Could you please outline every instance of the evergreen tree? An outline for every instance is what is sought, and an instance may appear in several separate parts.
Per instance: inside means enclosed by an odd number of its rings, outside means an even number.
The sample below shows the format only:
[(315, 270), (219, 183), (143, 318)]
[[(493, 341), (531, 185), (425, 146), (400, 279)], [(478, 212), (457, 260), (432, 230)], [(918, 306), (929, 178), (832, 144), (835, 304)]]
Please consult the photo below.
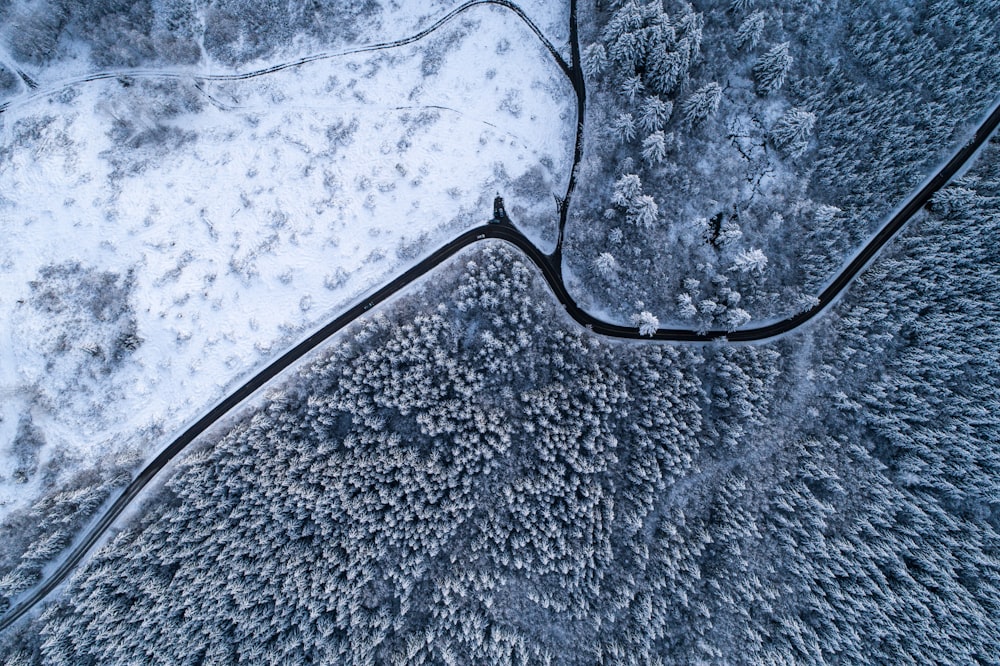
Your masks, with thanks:
[(648, 228), (655, 225), (658, 219), (659, 215), (658, 207), (654, 199), (648, 195), (640, 195), (629, 204), (627, 214), (627, 219), (631, 222), (641, 227)]
[(788, 71), (792, 63), (792, 57), (789, 51), (789, 42), (784, 42), (777, 45), (759, 57), (753, 68), (753, 75), (759, 92), (764, 95), (769, 95), (779, 90), (783, 85)]
[(765, 14), (760, 11), (755, 11), (744, 19), (737, 30), (736, 37), (736, 42), (737, 48), (742, 48), (747, 47), (751, 49), (755, 48), (759, 42), (762, 35), (765, 24)]
[(673, 107), (671, 102), (662, 100), (656, 96), (649, 96), (642, 102), (639, 118), (639, 127), (645, 132), (651, 133), (661, 131), (663, 127), (671, 115)]
[(752, 248), (748, 250), (743, 250), (738, 253), (734, 261), (734, 269), (744, 273), (752, 273), (758, 275), (762, 274), (767, 266), (768, 260), (763, 251), (757, 248)]
[(771, 137), (777, 146), (787, 151), (794, 156), (804, 152), (812, 135), (816, 120), (816, 115), (802, 108), (792, 108), (780, 117), (771, 129)]
[(633, 325), (639, 329), (640, 335), (653, 337), (659, 327), (659, 323), (658, 318), (648, 311), (643, 311), (633, 315)]
[(685, 121), (693, 125), (703, 123), (714, 115), (718, 109), (722, 96), (722, 87), (713, 82), (703, 86), (691, 94), (684, 102), (681, 110)]
[(611, 122), (611, 130), (620, 143), (627, 143), (633, 141), (636, 135), (636, 125), (631, 113), (621, 113)]
[(662, 131), (657, 131), (650, 135), (643, 141), (642, 148), (642, 157), (651, 165), (655, 165), (659, 164), (665, 160), (667, 153), (667, 146), (665, 137)]
[(606, 278), (610, 278), (614, 276), (618, 269), (618, 263), (614, 256), (608, 252), (601, 252), (595, 260), (594, 264), (599, 273)]

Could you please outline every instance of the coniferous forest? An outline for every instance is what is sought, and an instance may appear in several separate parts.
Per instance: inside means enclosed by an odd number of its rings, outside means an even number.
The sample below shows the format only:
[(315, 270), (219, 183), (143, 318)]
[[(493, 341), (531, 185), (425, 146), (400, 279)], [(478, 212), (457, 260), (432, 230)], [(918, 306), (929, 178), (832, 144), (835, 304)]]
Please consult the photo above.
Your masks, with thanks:
[[(0, 636), (0, 655), (7, 664), (998, 664), (1000, 659), (1000, 144), (995, 137), (969, 169), (939, 193), (834, 304), (804, 328), (766, 343), (685, 345), (605, 339), (569, 320), (532, 262), (499, 240), (478, 243), (332, 339), (225, 426), (192, 445), (41, 611)], [(602, 0), (579, 3), (589, 113), (564, 253), (569, 289), (585, 310), (650, 326), (675, 320), (696, 329), (733, 328), (809, 307), (817, 290), (986, 110), (1000, 74), (1000, 14), (989, 0), (823, 2)], [(378, 2), (292, 5), (211, 0), (199, 15), (191, 2), (0, 2), (0, 15), (22, 22), (6, 48), (15, 60), (42, 66), (82, 39), (95, 67), (197, 63), (202, 51), (232, 68), (274, 55), (297, 38), (348, 44)], [(140, 463), (126, 456), (85, 470), (0, 526), (0, 612), (39, 579)], [(99, 320), (97, 347), (75, 374), (98, 379), (144, 342), (135, 333), (130, 277), (65, 263), (53, 266), (27, 306), (58, 313), (72, 326)], [(37, 428), (18, 422), (14, 474), (45, 475)], [(81, 297), (62, 283), (80, 274), (102, 297)], [(22, 85), (0, 69), (0, 89)]]
[(625, 322), (636, 312), (650, 310), (661, 321), (708, 329), (734, 329), (750, 321), (787, 316), (812, 304), (810, 299), (871, 234), (886, 215), (961, 143), (998, 94), (993, 83), (1000, 79), (1000, 59), (995, 35), (1000, 33), (1000, 15), (993, 0), (839, 1), (792, 3), (764, 0), (643, 2), (625, 0), (583, 5), (588, 19), (581, 28), (584, 65), (588, 84), (587, 150), (580, 171), (580, 190), (569, 219), (567, 261), (577, 279), (573, 292), (580, 302)]
[(501, 244), (461, 255), (438, 281), (359, 325), (223, 435), (187, 456), (137, 519), (89, 562), (59, 599), (8, 644), (10, 663), (819, 663), (996, 663), (1000, 658), (1000, 554), (996, 420), (1000, 273), (995, 236), (1000, 230), (1000, 152), (993, 146), (972, 171), (937, 197), (932, 207), (823, 320), (805, 331), (767, 345), (694, 347), (622, 344), (595, 338), (562, 319), (535, 270)]

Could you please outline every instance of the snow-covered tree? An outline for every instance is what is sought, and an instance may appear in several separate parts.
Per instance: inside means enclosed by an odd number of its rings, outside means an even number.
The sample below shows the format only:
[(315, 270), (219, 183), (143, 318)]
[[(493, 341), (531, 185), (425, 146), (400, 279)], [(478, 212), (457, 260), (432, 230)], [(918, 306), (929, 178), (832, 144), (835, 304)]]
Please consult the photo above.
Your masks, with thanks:
[(619, 178), (614, 184), (612, 198), (614, 205), (624, 208), (630, 208), (632, 204), (638, 197), (642, 195), (642, 183), (639, 175), (626, 173)]
[(633, 315), (633, 323), (639, 330), (640, 335), (652, 337), (656, 332), (659, 327), (659, 319), (649, 311), (642, 311)]
[(735, 258), (734, 263), (734, 269), (745, 274), (750, 273), (758, 275), (762, 274), (766, 268), (768, 261), (767, 257), (761, 249), (757, 248), (740, 251)]
[(725, 326), (728, 331), (733, 331), (751, 321), (751, 317), (746, 310), (739, 308), (731, 308), (727, 310), (723, 319)]
[[(687, 74), (695, 55), (699, 52), (702, 38), (702, 18), (686, 3), (681, 6), (679, 15), (672, 19), (662, 12), (653, 23), (649, 32), (649, 49), (645, 64), (646, 75), (652, 89), (661, 94), (671, 93)], [(659, 3), (650, 3), (654, 6)]]
[(594, 261), (595, 268), (603, 277), (608, 278), (614, 276), (617, 271), (618, 263), (614, 256), (609, 252), (601, 252)]
[(631, 113), (620, 113), (611, 123), (611, 130), (620, 143), (627, 143), (635, 139), (636, 133), (636, 125)]
[(727, 220), (721, 224), (719, 233), (715, 241), (718, 246), (725, 246), (733, 244), (741, 238), (743, 233), (740, 227), (735, 221)]
[(604, 70), (608, 62), (608, 58), (606, 50), (603, 44), (597, 42), (587, 47), (583, 53), (583, 61), (584, 71), (587, 76), (593, 78), (599, 76)]
[(688, 320), (698, 314), (698, 310), (690, 293), (680, 293), (678, 297), (678, 311), (681, 317)]
[(685, 121), (692, 124), (699, 124), (710, 118), (718, 109), (722, 95), (722, 88), (718, 83), (712, 82), (703, 86), (690, 95), (684, 102), (682, 106), (682, 111)]
[(760, 11), (756, 11), (746, 17), (739, 27), (736, 34), (736, 43), (738, 48), (748, 47), (752, 49), (756, 47), (762, 35), (765, 23), (765, 14)]
[(779, 44), (760, 56), (753, 67), (753, 72), (759, 93), (766, 95), (773, 93), (781, 88), (785, 80), (788, 71), (793, 61), (789, 51), (789, 42)]
[(646, 97), (642, 104), (639, 117), (639, 125), (642, 130), (649, 133), (661, 130), (663, 126), (667, 121), (672, 113), (673, 107), (671, 102), (662, 100), (656, 95)]
[(636, 97), (641, 96), (644, 89), (644, 86), (641, 78), (637, 75), (628, 77), (622, 81), (619, 90), (620, 92), (630, 103), (635, 101)]
[(642, 157), (651, 165), (655, 165), (660, 163), (666, 158), (667, 152), (667, 145), (663, 131), (656, 131), (644, 140), (642, 146)]
[(658, 218), (658, 207), (652, 196), (648, 195), (641, 195), (634, 200), (628, 208), (628, 212), (627, 217), (629, 221), (641, 227), (649, 228), (654, 226)]
[(791, 108), (777, 120), (771, 130), (771, 136), (777, 146), (788, 151), (791, 155), (797, 155), (804, 151), (812, 134), (816, 120), (815, 114), (802, 108)]
[(642, 38), (643, 13), (638, 2), (634, 0), (627, 0), (614, 14), (602, 33), (602, 37), (607, 47), (607, 54), (614, 63), (625, 70), (634, 70), (636, 63), (641, 62), (644, 56), (645, 44)]
[[(701, 17), (686, 3), (682, 4), (674, 17), (668, 16), (660, 3), (641, 4), (635, 0), (628, 0), (617, 9), (601, 34), (608, 60), (614, 65), (621, 77), (637, 77), (651, 90), (660, 94), (671, 93), (686, 74), (693, 57), (700, 50), (702, 23)], [(634, 84), (629, 84), (626, 94), (635, 88)]]

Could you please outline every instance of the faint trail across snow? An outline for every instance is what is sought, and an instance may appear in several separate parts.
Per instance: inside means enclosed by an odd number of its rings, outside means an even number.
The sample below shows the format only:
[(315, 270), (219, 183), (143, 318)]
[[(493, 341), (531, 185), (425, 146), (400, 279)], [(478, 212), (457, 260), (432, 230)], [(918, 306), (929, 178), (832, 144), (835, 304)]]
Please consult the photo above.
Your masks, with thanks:
[[(149, 69), (127, 69), (103, 71), (57, 82), (43, 87), (18, 69), (30, 92), (10, 99), (0, 104), (0, 114), (8, 109), (61, 91), (83, 83), (123, 78), (150, 78), (195, 80), (196, 84), (207, 81), (224, 82), (247, 80), (302, 66), (313, 62), (390, 49), (405, 46), (424, 39), (463, 13), (475, 7), (493, 5), (509, 10), (518, 16), (522, 21), (537, 37), (566, 76), (572, 80), (574, 76), (573, 69), (541, 30), (519, 6), (508, 0), (469, 0), (449, 12), (426, 28), (413, 35), (395, 40), (359, 46), (339, 51), (315, 53), (298, 59), (243, 73), (207, 74), (187, 70)], [(213, 103), (222, 104), (211, 98)]]

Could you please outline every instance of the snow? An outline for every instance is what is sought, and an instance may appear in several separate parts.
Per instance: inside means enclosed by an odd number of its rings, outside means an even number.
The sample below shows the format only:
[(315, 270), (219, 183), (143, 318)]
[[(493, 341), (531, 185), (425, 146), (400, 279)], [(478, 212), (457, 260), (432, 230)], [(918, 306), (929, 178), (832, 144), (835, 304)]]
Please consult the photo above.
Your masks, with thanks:
[[(20, 416), (29, 413), (48, 441), (41, 462), (58, 453), (77, 465), (135, 448), (147, 453), (158, 450), (175, 432), (288, 346), (458, 233), (491, 217), (494, 192), (501, 191), (514, 221), (536, 221), (530, 235), (545, 236), (557, 220), (552, 194), (564, 192), (572, 158), (575, 105), (571, 86), (532, 32), (508, 9), (487, 5), (472, 8), (425, 40), (389, 51), (327, 59), (246, 81), (202, 84), (202, 93), (187, 79), (130, 78), (79, 84), (48, 97), (13, 105), (0, 118), (0, 393), (0, 470)], [(117, 369), (98, 379), (52, 374), (46, 345), (57, 333), (56, 324), (31, 305), (30, 283), (44, 266), (68, 263), (124, 275), (134, 270), (133, 308), (141, 344)], [(29, 501), (40, 490), (38, 475), (27, 486), (0, 479), (0, 517)], [(558, 25), (565, 8), (525, 2), (525, 10), (539, 9), (543, 30)], [(411, 12), (395, 14), (396, 28), (430, 21)], [(65, 354), (86, 354), (75, 346)]]

